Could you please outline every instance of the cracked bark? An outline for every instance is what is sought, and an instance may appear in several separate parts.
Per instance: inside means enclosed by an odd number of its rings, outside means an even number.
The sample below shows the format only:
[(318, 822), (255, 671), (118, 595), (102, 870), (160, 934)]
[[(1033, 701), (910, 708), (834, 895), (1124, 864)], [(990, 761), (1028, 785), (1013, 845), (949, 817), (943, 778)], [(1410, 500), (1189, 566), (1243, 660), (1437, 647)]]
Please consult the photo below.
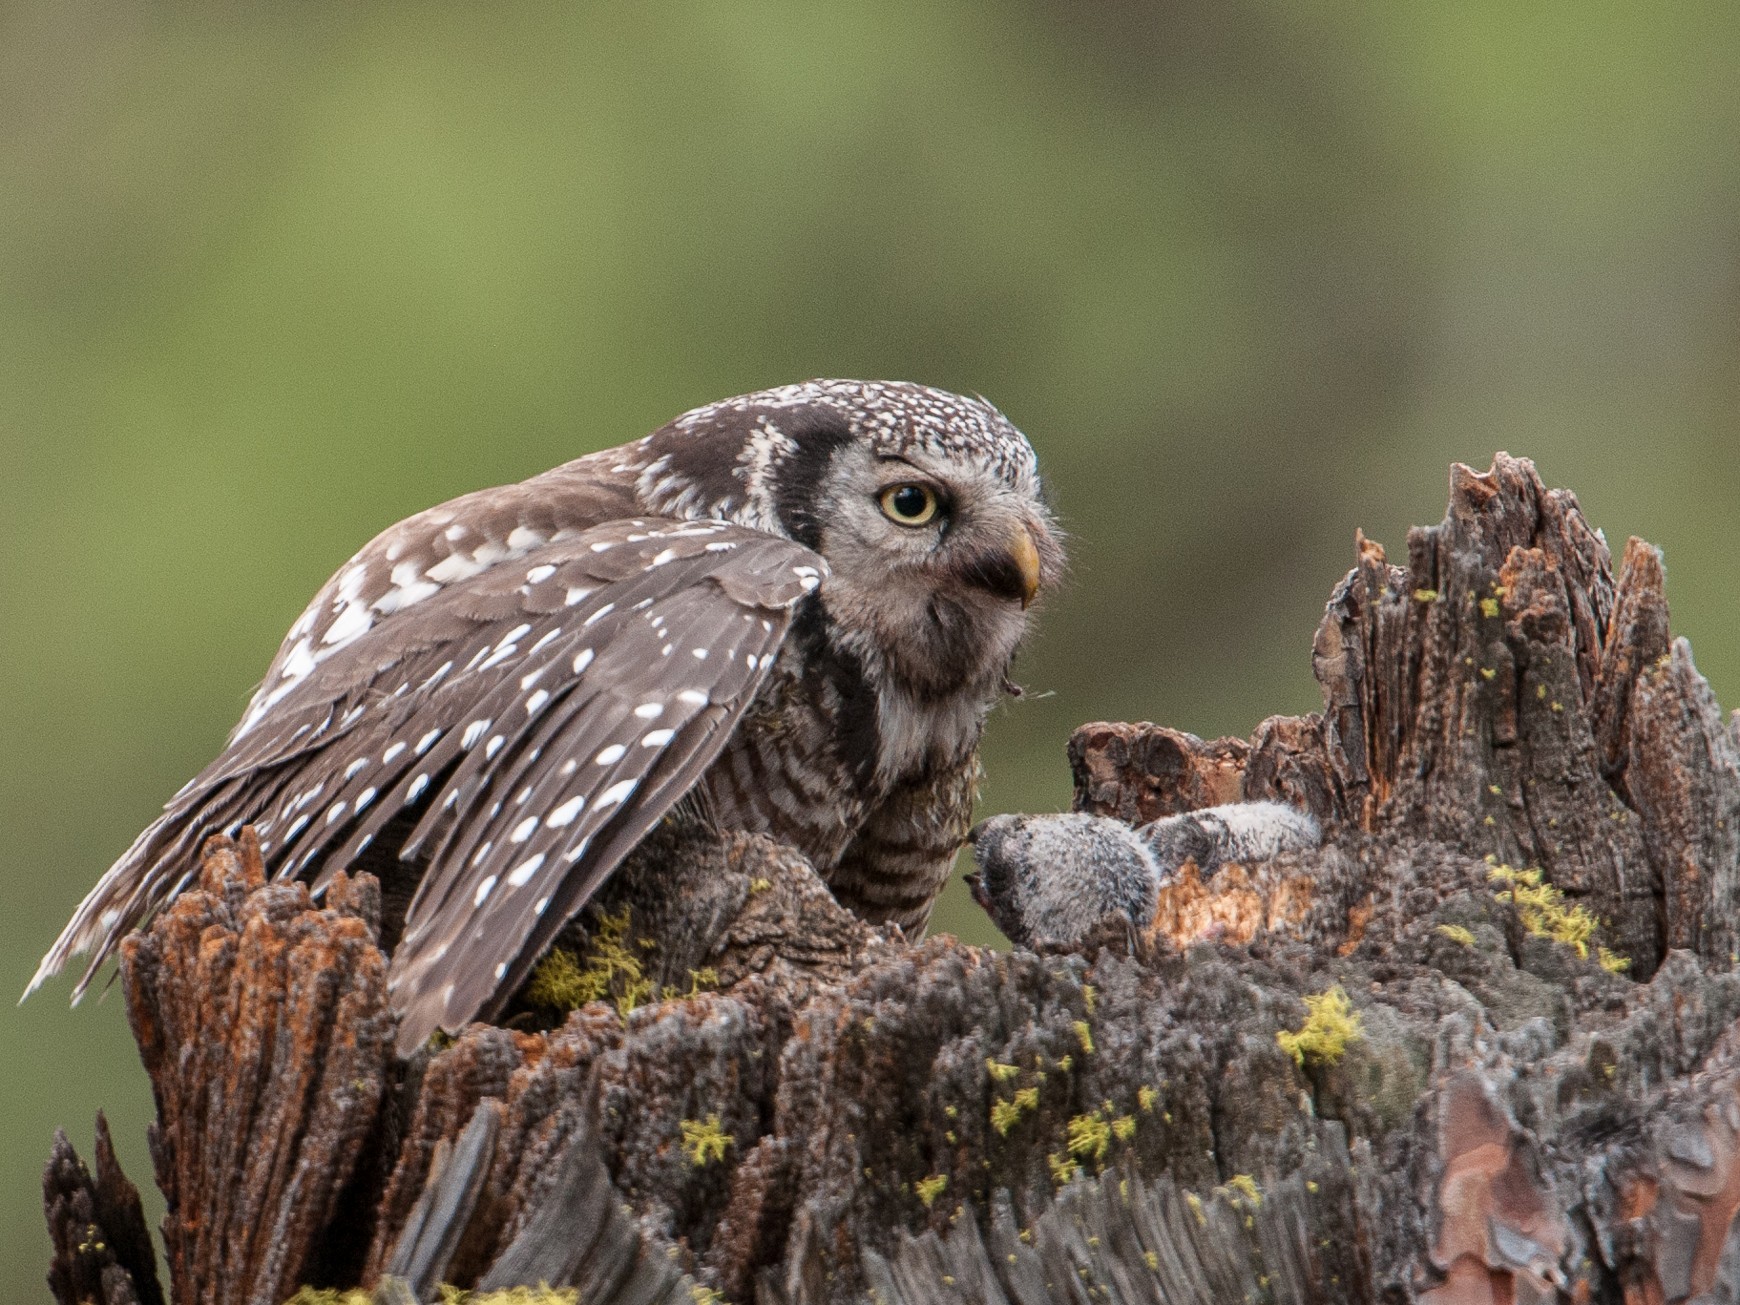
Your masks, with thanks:
[[(599, 909), (628, 912), (653, 991), (710, 985), (626, 1012), (597, 1001), (558, 1021), (522, 1001), (512, 1019), (393, 1061), (374, 880), (341, 879), (318, 906), (299, 885), (264, 885), (247, 842), (210, 844), (198, 884), (123, 950), (122, 984), (159, 1106), (151, 1153), (170, 1206), (164, 1229), (171, 1300), (281, 1302), (301, 1284), (375, 1287), (378, 1299), (428, 1298), (438, 1284), (576, 1283), (587, 1301), (922, 1301), (1671, 1302), (1740, 1300), (1740, 977), (1733, 973), (1740, 852), (1740, 739), (1668, 626), (1659, 555), (1633, 539), (1618, 569), (1568, 493), (1544, 488), (1528, 463), (1501, 456), (1487, 474), (1454, 468), (1445, 522), (1409, 533), (1406, 566), (1361, 536), (1354, 568), (1334, 590), (1311, 652), (1325, 711), (1263, 722), (1248, 740), (1205, 741), (1155, 725), (1084, 725), (1069, 744), (1079, 806), (1134, 821), (1239, 798), (1279, 798), (1317, 813), (1328, 835), (1320, 851), (1178, 878), (1142, 935), (1110, 926), (1078, 952), (996, 954), (940, 937), (912, 945), (844, 914), (801, 860), (762, 839), (672, 833), (647, 849)], [(61, 1140), (46, 1178), (57, 1300), (148, 1301), (156, 1283), (110, 1153), (91, 1180)], [(1305, 1024), (1304, 998), (1339, 984), (1363, 1031), (1338, 1058), (1294, 1061), (1275, 1036)], [(1491, 877), (1496, 867), (1534, 868), (1597, 925), (1581, 956)], [(1602, 946), (1631, 967), (1619, 975), (1596, 963)]]

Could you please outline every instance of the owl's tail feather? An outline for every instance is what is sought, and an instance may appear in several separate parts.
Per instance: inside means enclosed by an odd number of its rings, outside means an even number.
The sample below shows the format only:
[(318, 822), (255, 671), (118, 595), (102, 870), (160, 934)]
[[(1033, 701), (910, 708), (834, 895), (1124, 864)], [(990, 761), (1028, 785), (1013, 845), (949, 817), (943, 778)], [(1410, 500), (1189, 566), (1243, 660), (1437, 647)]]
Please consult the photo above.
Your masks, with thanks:
[(200, 794), (198, 805), (203, 818), (196, 820), (185, 790), (148, 826), (87, 894), (41, 962), (20, 999), (20, 1005), (48, 979), (59, 974), (71, 958), (88, 952), (91, 957), (73, 990), (71, 1001), (76, 1006), (124, 937), (182, 891), (198, 873), (197, 846), (202, 835), (220, 828), (233, 833), (222, 814), (234, 794), (228, 791)]

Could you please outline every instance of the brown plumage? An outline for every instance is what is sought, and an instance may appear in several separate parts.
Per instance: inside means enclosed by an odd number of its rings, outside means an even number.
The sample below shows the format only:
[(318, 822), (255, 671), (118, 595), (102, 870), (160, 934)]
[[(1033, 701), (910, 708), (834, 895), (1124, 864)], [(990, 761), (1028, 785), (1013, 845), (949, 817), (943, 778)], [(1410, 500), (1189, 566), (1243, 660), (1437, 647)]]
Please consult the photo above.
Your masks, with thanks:
[(765, 832), (802, 850), (844, 903), (869, 918), (922, 927), (969, 826), (984, 717), (1002, 691), (1036, 591), (1056, 579), (1063, 563), (1027, 440), (989, 404), (909, 384), (818, 380), (697, 408), (636, 443), (587, 456), (519, 484), (466, 495), (388, 528), (332, 576), (292, 628), (225, 751), (175, 798), (88, 896), (40, 967), (33, 988), (78, 951), (95, 953), (78, 992), (123, 935), (184, 887), (204, 834), (254, 824), (275, 875), (309, 875), (317, 889), (383, 836), (428, 868), (411, 902), (389, 979), (406, 1051), (435, 1031), (492, 1014), (600, 883), (679, 800), (719, 828)]

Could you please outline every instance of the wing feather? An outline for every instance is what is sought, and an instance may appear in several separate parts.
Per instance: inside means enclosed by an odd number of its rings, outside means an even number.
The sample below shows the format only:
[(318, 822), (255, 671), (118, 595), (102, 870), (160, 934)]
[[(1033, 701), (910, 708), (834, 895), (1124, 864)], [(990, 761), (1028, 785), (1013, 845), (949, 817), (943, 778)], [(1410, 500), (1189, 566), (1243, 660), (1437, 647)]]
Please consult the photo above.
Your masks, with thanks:
[[(225, 752), (183, 789), (89, 894), (43, 963), (33, 987), (77, 951), (92, 951), (80, 994), (121, 937), (186, 886), (198, 844), (209, 832), (254, 823), (274, 875), (312, 875), (318, 891), (408, 807), (420, 818), (401, 855), (434, 852), (390, 973), (407, 1047), (486, 1008), (506, 975), (522, 974), (537, 957), (521, 955), (530, 940), (554, 932), (712, 761), (764, 678), (799, 601), (818, 584), (826, 565), (800, 544), (723, 523), (653, 519), (623, 519), (552, 539), (511, 561), (456, 580), (334, 649), (235, 734)], [(512, 835), (535, 813), (539, 823), (517, 843)], [(660, 718), (635, 714), (657, 700)]]

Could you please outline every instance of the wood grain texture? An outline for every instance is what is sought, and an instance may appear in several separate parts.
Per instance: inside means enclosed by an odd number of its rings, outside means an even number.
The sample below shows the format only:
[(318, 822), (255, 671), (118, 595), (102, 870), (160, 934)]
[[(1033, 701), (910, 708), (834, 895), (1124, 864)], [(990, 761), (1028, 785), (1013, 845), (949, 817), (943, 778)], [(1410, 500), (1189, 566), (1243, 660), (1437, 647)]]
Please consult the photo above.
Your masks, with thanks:
[[(606, 914), (633, 922), (614, 946), (639, 959), (648, 998), (552, 1014), (522, 994), (503, 1017), (396, 1061), (383, 1001), (373, 880), (339, 880), (319, 904), (297, 886), (264, 886), (245, 844), (208, 846), (200, 885), (126, 946), (122, 983), (159, 1105), (152, 1151), (167, 1195), (170, 1299), (281, 1302), (300, 1284), (369, 1287), (379, 1302), (430, 1299), (437, 1286), (578, 1285), (585, 1301), (934, 1302), (1614, 1302), (1618, 1305), (1740, 1300), (1740, 976), (1733, 972), (1740, 838), (1740, 740), (1669, 625), (1659, 556), (1633, 540), (1618, 569), (1567, 493), (1544, 488), (1527, 462), (1501, 457), (1486, 474), (1456, 468), (1445, 522), (1411, 533), (1404, 567), (1362, 537), (1353, 569), (1332, 593), (1312, 651), (1325, 711), (1263, 722), (1248, 740), (1205, 741), (1151, 724), (1084, 725), (1070, 745), (1080, 805), (1134, 821), (1243, 797), (1293, 801), (1325, 823), (1322, 848), (1199, 877), (1146, 936), (1109, 924), (1075, 952), (988, 952), (943, 936), (913, 943), (842, 911), (801, 857), (764, 839), (664, 828), (563, 945), (596, 949)], [(127, 1217), (82, 1171), (58, 1143), (47, 1191), (60, 1300), (148, 1301), (135, 1252), (92, 1260), (73, 1230)], [(1288, 1054), (1276, 1036), (1306, 1027), (1309, 999), (1339, 986), (1360, 1028), (1340, 1055)]]

